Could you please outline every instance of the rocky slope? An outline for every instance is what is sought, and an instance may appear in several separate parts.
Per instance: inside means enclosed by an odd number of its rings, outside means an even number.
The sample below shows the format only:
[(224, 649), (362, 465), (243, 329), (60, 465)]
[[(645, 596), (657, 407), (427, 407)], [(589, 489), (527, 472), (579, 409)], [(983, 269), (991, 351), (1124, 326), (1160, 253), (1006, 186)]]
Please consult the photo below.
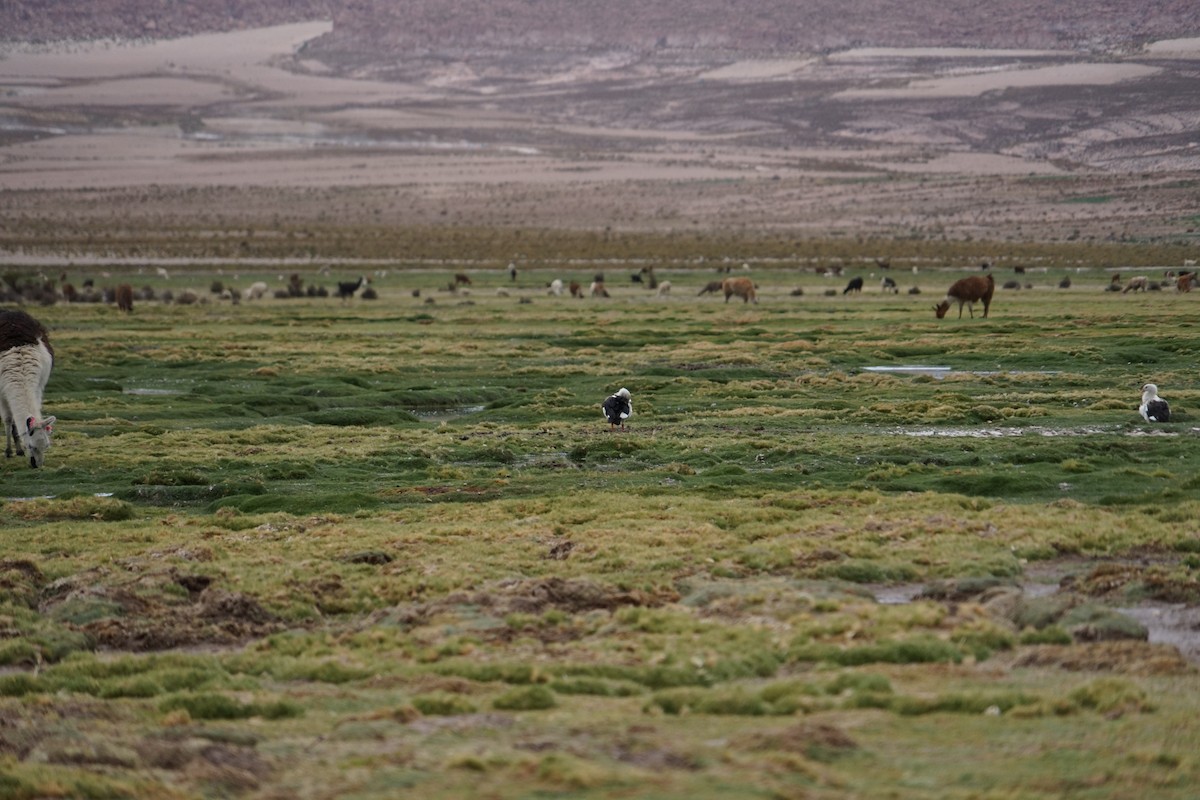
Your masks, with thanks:
[(332, 18), (336, 26), (324, 44), (326, 49), (364, 57), (454, 50), (716, 48), (755, 52), (817, 52), (862, 45), (889, 46), (937, 45), (1112, 50), (1153, 39), (1200, 34), (1200, 5), (1192, 0), (1097, 0), (1087, 3), (1063, 3), (1056, 0), (996, 0), (983, 4), (970, 0), (917, 0), (900, 4), (886, 0), (758, 0), (744, 6), (721, 0), (600, 0), (586, 4), (575, 0), (409, 0), (212, 0), (11, 0), (0, 4), (0, 40), (52, 40), (109, 37), (173, 37), (200, 32), (228, 30), (309, 19)]
[(1083, 4), (1062, 3), (1055, 0), (995, 0), (986, 4), (968, 0), (919, 0), (900, 4), (886, 0), (758, 0), (741, 6), (722, 0), (671, 0), (649, 3), (639, 0), (602, 0), (588, 4), (572, 0), (457, 0), (448, 14), (445, 1), (421, 0), (399, 3), (389, 0), (356, 0), (335, 9), (335, 39), (373, 43), (378, 47), (596, 47), (671, 47), (720, 46), (743, 51), (820, 51), (862, 45), (886, 46), (943, 45), (1038, 48), (1108, 48), (1142, 40), (1178, 36), (1182, 30), (1200, 31), (1200, 5), (1188, 0), (1099, 0)]
[(0, 3), (0, 41), (19, 41), (42, 42), (105, 38), (174, 38), (202, 32), (217, 32), (331, 17), (329, 3), (318, 0), (289, 0), (282, 2), (271, 0), (8, 0)]

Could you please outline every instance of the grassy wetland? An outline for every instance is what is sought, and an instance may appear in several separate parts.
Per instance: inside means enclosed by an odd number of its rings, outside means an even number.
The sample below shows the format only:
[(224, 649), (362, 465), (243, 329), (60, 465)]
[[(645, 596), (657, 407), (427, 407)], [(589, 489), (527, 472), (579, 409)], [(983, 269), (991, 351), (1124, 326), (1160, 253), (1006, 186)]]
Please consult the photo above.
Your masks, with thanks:
[[(4, 461), (0, 556), (0, 797), (522, 798), (1051, 798), (1192, 797), (1200, 780), (1196, 628), (1160, 624), (1200, 604), (1200, 530), (1196, 294), (1107, 292), (1112, 263), (1140, 263), (1144, 252), (1064, 245), (1023, 276), (998, 262), (997, 285), (1014, 277), (1033, 288), (997, 289), (989, 317), (935, 319), (932, 308), (953, 280), (979, 268), (957, 252), (894, 265), (899, 294), (881, 293), (878, 268), (847, 253), (844, 276), (824, 278), (806, 264), (750, 258), (759, 305), (696, 293), (717, 276), (709, 264), (667, 264), (656, 276), (673, 284), (667, 297), (629, 281), (645, 260), (522, 262), (515, 282), (500, 263), (384, 264), (372, 284), (378, 299), (268, 298), (233, 305), (208, 293), (211, 282), (280, 284), (290, 265), (171, 268), (171, 278), (115, 272), (112, 281), (199, 292), (208, 301), (190, 306), (138, 301), (129, 316), (101, 303), (30, 308), (50, 330), (57, 357), (43, 407), (59, 420), (44, 469)], [(1173, 422), (1149, 428), (1137, 414), (1141, 385), (1150, 380), (1173, 406)], [(629, 430), (610, 432), (598, 404), (622, 385), (634, 396)], [(612, 298), (549, 296), (549, 280), (588, 282), (603, 270)], [(356, 277), (356, 266), (326, 276), (304, 267), (306, 284)], [(470, 291), (446, 290), (456, 271), (471, 275)], [(865, 276), (862, 295), (842, 295), (847, 278)]]

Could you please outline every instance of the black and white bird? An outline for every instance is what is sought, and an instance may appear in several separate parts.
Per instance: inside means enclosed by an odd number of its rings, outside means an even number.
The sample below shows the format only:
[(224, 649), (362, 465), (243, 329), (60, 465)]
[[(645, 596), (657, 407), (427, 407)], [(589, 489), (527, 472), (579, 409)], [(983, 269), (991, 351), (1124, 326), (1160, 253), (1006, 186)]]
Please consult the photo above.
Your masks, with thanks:
[(605, 417), (613, 427), (620, 425), (624, 429), (624, 422), (632, 415), (632, 403), (629, 391), (625, 388), (621, 388), (618, 392), (608, 397), (602, 404), (602, 410)]
[(1149, 383), (1143, 386), (1142, 402), (1139, 409), (1141, 416), (1148, 422), (1170, 422), (1170, 410), (1167, 402), (1158, 396), (1157, 385)]

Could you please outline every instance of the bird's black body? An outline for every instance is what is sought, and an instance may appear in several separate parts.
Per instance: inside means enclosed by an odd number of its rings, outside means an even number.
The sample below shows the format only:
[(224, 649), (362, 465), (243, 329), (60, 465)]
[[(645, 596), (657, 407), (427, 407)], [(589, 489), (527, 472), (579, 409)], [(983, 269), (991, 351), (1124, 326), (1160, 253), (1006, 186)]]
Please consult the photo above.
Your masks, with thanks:
[(1146, 414), (1148, 421), (1163, 422), (1170, 422), (1170, 410), (1167, 402), (1160, 399), (1156, 399), (1146, 404)]
[(613, 425), (624, 425), (624, 420), (629, 417), (632, 412), (632, 405), (629, 399), (623, 397), (619, 394), (615, 394), (608, 397), (602, 405), (603, 412), (607, 420)]
[(1142, 404), (1139, 408), (1140, 415), (1148, 422), (1166, 423), (1170, 421), (1170, 411), (1168, 403), (1157, 395), (1157, 385), (1148, 383), (1143, 386)]

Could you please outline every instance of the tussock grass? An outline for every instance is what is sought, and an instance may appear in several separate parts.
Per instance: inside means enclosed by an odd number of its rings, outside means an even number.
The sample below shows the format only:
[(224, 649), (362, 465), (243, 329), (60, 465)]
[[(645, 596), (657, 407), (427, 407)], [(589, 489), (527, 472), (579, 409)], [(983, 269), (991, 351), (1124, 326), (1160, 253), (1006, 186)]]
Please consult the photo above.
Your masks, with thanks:
[[(500, 265), (475, 267), (471, 295), (442, 292), (451, 269), (389, 270), (376, 301), (282, 300), (183, 307), (143, 303), (128, 317), (96, 305), (40, 308), (58, 353), (45, 404), (60, 420), (44, 469), (5, 462), (0, 597), (0, 697), (0, 771), (14, 794), (153, 797), (209, 791), (197, 741), (229, 748), (264, 789), (282, 796), (459, 797), (476, 790), (514, 799), (528, 786), (565, 796), (884, 795), (1019, 794), (1031, 786), (1117, 798), (1152, 785), (1162, 797), (1188, 797), (1200, 774), (1182, 744), (1196, 729), (1195, 671), (1147, 643), (1117, 606), (1144, 601), (1196, 602), (1195, 410), (1200, 392), (1188, 363), (1195, 295), (1106, 293), (1102, 264), (1082, 262), (1066, 295), (1037, 272), (1035, 290), (997, 297), (989, 320), (935, 320), (923, 298), (966, 268), (921, 272), (922, 296), (824, 297), (824, 279), (792, 263), (754, 270), (762, 302), (751, 309), (696, 295), (713, 274), (682, 259), (709, 239), (607, 241), (582, 235), (568, 241), (600, 258), (646, 246), (676, 287), (666, 300), (614, 281), (608, 301), (547, 297), (549, 279), (589, 279), (595, 265), (546, 256), (511, 286)], [(1150, 430), (1135, 412), (1141, 383), (1155, 379), (1178, 420)], [(621, 385), (632, 390), (636, 410), (626, 432), (609, 432), (598, 404)], [(492, 251), (471, 231), (452, 242), (429, 232), (423, 253)], [(910, 257), (966, 258), (966, 244), (904, 243)], [(92, 755), (64, 757), (60, 739), (110, 744), (119, 757)], [(944, 377), (869, 371), (865, 367), (950, 366)], [(567, 241), (541, 234), (521, 244), (534, 254)], [(766, 238), (740, 244), (763, 255), (784, 244)], [(174, 289), (213, 277), (176, 270)], [(1041, 254), (1086, 260), (1093, 246)], [(855, 244), (836, 242), (820, 251), (851, 258)], [(1021, 591), (1044, 573), (1052, 592)], [(1073, 741), (1070, 763), (1054, 754)], [(103, 761), (104, 780), (85, 772)]]

